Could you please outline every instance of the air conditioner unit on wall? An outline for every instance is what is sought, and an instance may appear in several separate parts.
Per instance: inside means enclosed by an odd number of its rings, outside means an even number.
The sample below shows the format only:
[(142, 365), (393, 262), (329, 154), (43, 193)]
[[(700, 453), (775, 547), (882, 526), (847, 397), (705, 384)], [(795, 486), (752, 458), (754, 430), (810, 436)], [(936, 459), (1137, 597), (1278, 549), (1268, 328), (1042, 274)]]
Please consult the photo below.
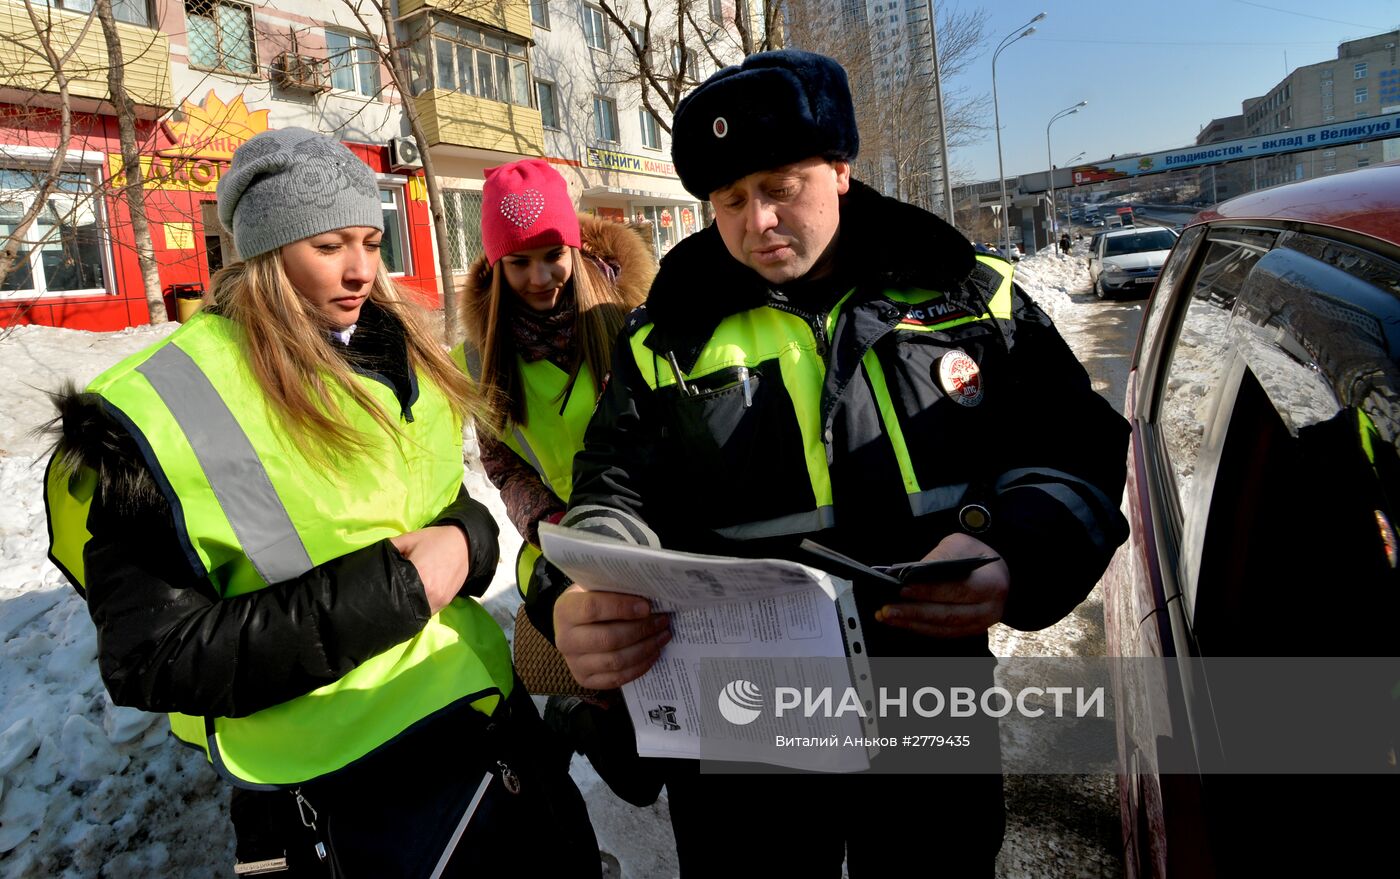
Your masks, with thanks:
[(423, 167), (419, 148), (413, 137), (396, 137), (390, 139), (388, 144), (389, 156), (389, 164), (392, 171), (398, 171), (419, 169)]
[(288, 52), (277, 55), (272, 65), (273, 77), (276, 84), (285, 89), (315, 93), (320, 93), (330, 89), (329, 59)]

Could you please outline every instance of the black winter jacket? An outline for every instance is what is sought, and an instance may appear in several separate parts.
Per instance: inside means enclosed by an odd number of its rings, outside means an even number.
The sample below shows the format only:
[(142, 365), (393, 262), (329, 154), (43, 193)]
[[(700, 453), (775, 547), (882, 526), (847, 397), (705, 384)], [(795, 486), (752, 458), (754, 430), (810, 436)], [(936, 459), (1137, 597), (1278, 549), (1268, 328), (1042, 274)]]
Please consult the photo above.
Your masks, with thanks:
[[(99, 475), (87, 525), (92, 536), (84, 552), (87, 604), (98, 633), (98, 659), (101, 675), (115, 703), (151, 711), (238, 718), (295, 698), (339, 679), (362, 662), (415, 635), (429, 621), (429, 604), (416, 568), (386, 539), (315, 567), (299, 577), (221, 601), (211, 584), (192, 570), (177, 534), (168, 504), (134, 440), (97, 397), (69, 388), (56, 395), (59, 434), (55, 454), (72, 456)], [(410, 375), (400, 327), (368, 304), (346, 354), (359, 369), (393, 386), (406, 412), (416, 397), (416, 377)], [(497, 526), (489, 511), (463, 491), (432, 525), (455, 524), (466, 532), (470, 549), (470, 572), (462, 593), (482, 595), (494, 575), (498, 561)]]
[[(667, 548), (813, 562), (796, 547), (805, 536), (871, 564), (918, 560), (960, 525), (958, 511), (968, 502), (991, 510), (991, 529), (977, 535), (1006, 559), (1012, 576), (1005, 622), (1030, 630), (1057, 622), (1085, 597), (1128, 532), (1118, 508), (1124, 483), (1128, 424), (1091, 386), (1086, 373), (1040, 308), (1016, 287), (1010, 320), (978, 320), (938, 332), (914, 331), (915, 323), (934, 326), (959, 316), (983, 314), (999, 280), (958, 232), (934, 216), (855, 183), (843, 198), (834, 272), (829, 280), (776, 290), (730, 256), (714, 226), (680, 242), (663, 261), (646, 306), (634, 314), (615, 350), (612, 374), (575, 463), (573, 495), (565, 523), (588, 527), (601, 507), (624, 512), (620, 529), (643, 541), (648, 528)], [(761, 306), (805, 317), (827, 364), (820, 404), (827, 440), (836, 524), (821, 531), (742, 541), (723, 536), (719, 529), (737, 522), (771, 519), (813, 508), (792, 403), (778, 371), (764, 368), (751, 401), (736, 393), (685, 395), (672, 386), (652, 391), (638, 369), (629, 337), (651, 322), (645, 345), (667, 371), (671, 357), (687, 372), (724, 318)], [(946, 511), (914, 516), (861, 359), (868, 349), (878, 357), (922, 488), (969, 484), (965, 493)], [(979, 364), (985, 398), (976, 406), (959, 405), (940, 386), (939, 361), (949, 351), (963, 351)], [(874, 655), (910, 655), (977, 648), (974, 643), (931, 645), (927, 639), (885, 626), (865, 627)], [(533, 621), (547, 626), (563, 579), (549, 571), (530, 613)], [(823, 320), (842, 295), (852, 289), (827, 340)]]

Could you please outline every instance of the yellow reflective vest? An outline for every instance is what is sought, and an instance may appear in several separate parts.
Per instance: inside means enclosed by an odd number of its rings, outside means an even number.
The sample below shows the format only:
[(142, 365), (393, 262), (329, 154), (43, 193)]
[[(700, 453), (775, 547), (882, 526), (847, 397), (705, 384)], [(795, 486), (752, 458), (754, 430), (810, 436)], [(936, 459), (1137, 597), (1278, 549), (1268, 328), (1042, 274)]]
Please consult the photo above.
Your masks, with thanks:
[[(287, 437), (243, 358), (239, 326), (219, 315), (201, 311), (166, 340), (117, 364), (87, 386), (129, 425), (169, 499), (186, 552), (222, 597), (229, 598), (296, 577), (316, 566), (376, 542), (424, 527), (456, 498), (462, 481), (461, 422), (440, 390), (421, 381), (412, 420), (400, 424), (401, 437), (391, 437), (346, 394), (332, 391), (350, 425), (380, 442), (363, 466), (330, 470), (308, 460)], [(465, 699), (488, 716), (511, 690), (513, 675), (505, 634), (476, 600), (459, 597), (432, 617), (419, 634), (371, 658), (335, 682), (284, 703), (238, 718), (171, 715), (172, 731), (181, 739), (204, 750), (220, 773), (238, 785), (253, 787), (293, 785), (347, 766), (440, 709)], [(46, 482), (53, 556), (79, 584), (85, 583), (83, 548), (91, 536), (85, 529), (96, 477), (84, 468), (68, 479), (52, 464)], [(358, 377), (366, 391), (390, 413), (400, 409), (391, 387), (369, 377)]]
[[(507, 421), (498, 437), (534, 469), (545, 485), (566, 504), (571, 496), (573, 457), (583, 446), (584, 434), (595, 407), (598, 394), (597, 385), (587, 365), (583, 364), (566, 400), (564, 395), (569, 377), (567, 373), (546, 359), (528, 362), (517, 356), (523, 390), (525, 419), (523, 425)], [(526, 594), (531, 573), (541, 553), (537, 547), (525, 541), (516, 560), (517, 585), (523, 599)], [(459, 345), (452, 356), (468, 375), (474, 377), (481, 373), (475, 352)]]

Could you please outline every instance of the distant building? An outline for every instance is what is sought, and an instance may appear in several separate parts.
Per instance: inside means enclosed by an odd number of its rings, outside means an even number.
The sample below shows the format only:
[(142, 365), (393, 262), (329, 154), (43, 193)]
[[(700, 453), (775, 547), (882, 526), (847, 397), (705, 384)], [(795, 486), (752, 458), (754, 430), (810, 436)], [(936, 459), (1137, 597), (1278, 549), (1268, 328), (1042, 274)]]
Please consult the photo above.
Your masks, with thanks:
[[(1336, 59), (1296, 68), (1264, 95), (1243, 102), (1244, 137), (1400, 112), (1400, 30), (1395, 31), (1346, 42), (1339, 45)], [(1252, 188), (1260, 188), (1359, 168), (1400, 157), (1400, 137), (1258, 159), (1252, 166), (1240, 164), (1248, 170)]]
[[(1231, 163), (1201, 168), (1198, 173), (1201, 195), (1213, 203), (1225, 200), (1250, 190), (1249, 169), (1241, 163)], [(1241, 114), (1211, 120), (1198, 135), (1195, 142), (1198, 146), (1247, 137), (1245, 116)]]

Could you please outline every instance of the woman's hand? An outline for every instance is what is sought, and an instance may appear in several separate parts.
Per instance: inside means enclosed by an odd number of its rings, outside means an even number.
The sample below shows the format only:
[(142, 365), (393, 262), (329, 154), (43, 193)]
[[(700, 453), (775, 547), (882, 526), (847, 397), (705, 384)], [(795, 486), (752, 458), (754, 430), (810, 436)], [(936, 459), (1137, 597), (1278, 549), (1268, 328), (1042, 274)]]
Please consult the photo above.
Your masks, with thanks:
[(454, 525), (428, 527), (391, 538), (391, 542), (404, 557), (413, 563), (423, 584), (432, 614), (436, 614), (457, 596), (469, 573), (469, 547), (464, 530)]

